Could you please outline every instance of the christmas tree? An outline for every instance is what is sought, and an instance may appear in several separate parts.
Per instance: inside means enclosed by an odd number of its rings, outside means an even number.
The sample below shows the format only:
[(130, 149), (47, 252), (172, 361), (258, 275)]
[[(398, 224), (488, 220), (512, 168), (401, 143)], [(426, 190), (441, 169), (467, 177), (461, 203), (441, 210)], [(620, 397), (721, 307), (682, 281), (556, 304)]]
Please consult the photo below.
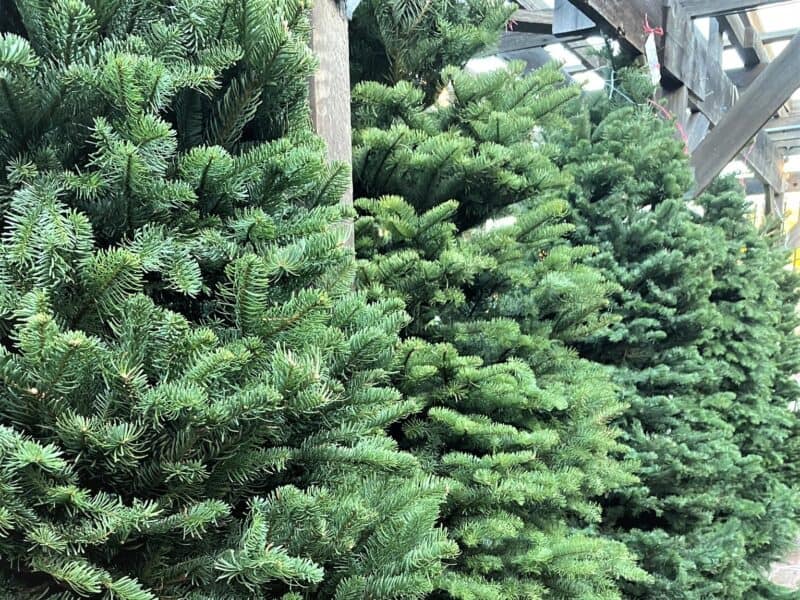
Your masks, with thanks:
[[(628, 468), (611, 456), (620, 450), (615, 431), (606, 423), (622, 410), (615, 387), (599, 365), (577, 358), (568, 343), (604, 327), (608, 283), (584, 262), (594, 249), (570, 244), (565, 238), (573, 227), (563, 219), (568, 209), (561, 197), (567, 181), (551, 161), (549, 148), (536, 141), (536, 129), (560, 121), (559, 109), (578, 92), (565, 84), (556, 65), (522, 77), (522, 65), (511, 65), (509, 70), (474, 77), (457, 67), (444, 68), (433, 87), (430, 76), (392, 82), (362, 81), (353, 90), (355, 188), (360, 219), (356, 222), (356, 250), (361, 259), (359, 285), (375, 297), (401, 297), (413, 319), (405, 329), (394, 381), (407, 398), (419, 401), (422, 410), (391, 431), (404, 447), (413, 452), (433, 475), (447, 478), (450, 490), (442, 519), (461, 549), (456, 563), (444, 574), (431, 598), (486, 599), (545, 598), (618, 598), (617, 580), (643, 578), (623, 545), (598, 535), (596, 497), (613, 488), (631, 484)], [(359, 48), (374, 13), (360, 8), (352, 28), (353, 48)], [(355, 74), (370, 73), (375, 53), (352, 53)], [(431, 72), (427, 64), (405, 63), (404, 72)]]
[(412, 83), (427, 96), (427, 102), (439, 91), (441, 69), (445, 66), (461, 66), (478, 53), (497, 43), (501, 33), (516, 8), (503, 0), (466, 0), (458, 2), (431, 0), (424, 2), (409, 2), (405, 0), (361, 0), (350, 27), (351, 80), (355, 82), (374, 81), (391, 85), (406, 82)]
[(309, 51), (307, 5), (301, 0), (18, 0), (2, 3), (0, 45), (0, 228), (0, 377), (0, 586), (10, 598), (230, 599), (285, 598), (419, 598), (431, 589), (443, 558), (454, 556), (456, 546), (435, 523), (447, 488), (383, 432), (388, 426), (421, 409), (418, 399), (404, 400), (387, 383), (398, 333), (408, 318), (396, 297), (369, 300), (365, 292), (352, 292), (356, 264), (342, 242), (340, 195), (349, 183), (347, 165), (327, 165), (323, 145), (310, 133), (306, 93), (315, 62)]
[(692, 182), (682, 141), (676, 139), (674, 124), (662, 120), (648, 104), (649, 86), (638, 72), (625, 68), (615, 74), (622, 91), (609, 100), (606, 93), (586, 100), (578, 109), (571, 132), (553, 131), (549, 139), (563, 145), (559, 161), (575, 178), (571, 199), (577, 226), (572, 239), (600, 248), (592, 263), (621, 288), (612, 297), (611, 309), (621, 321), (579, 343), (582, 355), (612, 366), (631, 406), (619, 422), (631, 451), (630, 458), (640, 464), (641, 484), (611, 495), (604, 503), (604, 523), (609, 533), (630, 546), (654, 578), (650, 583), (627, 583), (623, 589), (630, 598), (772, 598), (780, 592), (765, 582), (764, 569), (793, 534), (797, 504), (782, 462), (790, 458), (788, 443), (797, 425), (786, 407), (795, 390), (787, 381), (795, 360), (780, 359), (776, 352), (794, 345), (784, 303), (795, 291), (780, 267), (782, 258), (743, 220), (744, 206), (739, 193), (717, 187), (693, 205), (683, 199)]
[(777, 231), (758, 231), (750, 218), (751, 207), (744, 197), (742, 186), (732, 177), (718, 180), (697, 202), (703, 209), (701, 222), (721, 233), (725, 242), (721, 247), (714, 273), (715, 283), (711, 298), (721, 315), (720, 326), (704, 349), (704, 358), (718, 366), (719, 387), (731, 394), (732, 401), (727, 408), (727, 419), (735, 428), (734, 436), (743, 455), (758, 458), (762, 470), (744, 490), (746, 497), (761, 505), (758, 515), (742, 522), (749, 560), (764, 570), (795, 543), (799, 517), (795, 464), (798, 457), (797, 416), (788, 409), (797, 399), (799, 390), (793, 376), (800, 371), (797, 336), (794, 331), (798, 324), (796, 307), (799, 282), (797, 276), (786, 268), (788, 257)]

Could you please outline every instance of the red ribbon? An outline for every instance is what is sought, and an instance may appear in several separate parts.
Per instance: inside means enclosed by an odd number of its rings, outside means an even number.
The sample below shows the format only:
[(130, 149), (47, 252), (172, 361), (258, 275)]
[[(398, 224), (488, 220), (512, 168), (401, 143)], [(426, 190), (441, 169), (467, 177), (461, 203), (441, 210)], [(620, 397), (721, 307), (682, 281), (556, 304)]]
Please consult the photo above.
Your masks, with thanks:
[(656, 107), (667, 120), (675, 120), (676, 127), (684, 144), (684, 150), (686, 154), (689, 154), (689, 140), (687, 132), (683, 126), (668, 109), (651, 99), (649, 103)]
[(645, 14), (644, 29), (645, 34), (654, 34), (660, 36), (664, 36), (664, 30), (662, 27), (658, 27), (654, 28), (650, 26), (647, 14)]

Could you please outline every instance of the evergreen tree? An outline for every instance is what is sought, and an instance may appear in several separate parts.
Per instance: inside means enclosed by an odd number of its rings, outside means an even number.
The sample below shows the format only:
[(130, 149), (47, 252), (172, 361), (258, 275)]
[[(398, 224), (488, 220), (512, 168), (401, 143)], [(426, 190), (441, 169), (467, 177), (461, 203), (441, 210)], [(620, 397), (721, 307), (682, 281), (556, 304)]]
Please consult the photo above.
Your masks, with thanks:
[(443, 482), (419, 470), (418, 462), (383, 433), (392, 423), (420, 410), (420, 400), (403, 400), (387, 381), (398, 331), (408, 318), (394, 297), (372, 300), (351, 290), (356, 267), (334, 223), (344, 216), (337, 200), (349, 182), (347, 165), (327, 165), (322, 144), (310, 134), (306, 90), (315, 63), (307, 47), (309, 24), (304, 0), (16, 0), (2, 3), (0, 45), (0, 333), (0, 586), (9, 598), (229, 599), (280, 598), (420, 598), (431, 589), (442, 559), (454, 555), (456, 547), (435, 524), (446, 491)]
[(795, 359), (778, 364), (779, 347), (794, 346), (782, 303), (795, 292), (780, 271), (780, 257), (744, 222), (742, 199), (728, 191), (714, 190), (693, 207), (683, 199), (692, 182), (682, 142), (676, 139), (674, 126), (656, 116), (648, 105), (649, 87), (638, 72), (623, 69), (614, 78), (624, 90), (624, 101), (602, 95), (582, 103), (570, 132), (552, 132), (550, 139), (562, 143), (560, 162), (575, 178), (571, 199), (577, 227), (572, 239), (601, 249), (591, 262), (621, 288), (612, 297), (611, 309), (621, 320), (578, 345), (583, 356), (611, 365), (630, 405), (620, 422), (642, 483), (607, 498), (604, 517), (609, 533), (632, 547), (655, 580), (646, 584), (634, 582), (624, 587), (627, 598), (722, 599), (773, 598), (780, 592), (765, 582), (764, 569), (794, 533), (795, 501), (782, 465), (796, 425), (786, 406), (796, 391), (787, 382)]
[(479, 52), (497, 43), (502, 31), (517, 8), (504, 0), (466, 0), (455, 2), (440, 0), (410, 1), (406, 0), (361, 0), (350, 27), (351, 78), (353, 82), (374, 81), (391, 85), (406, 82), (412, 83), (425, 93), (428, 101), (439, 91), (440, 71), (445, 65), (462, 66)]
[(748, 215), (750, 209), (740, 184), (733, 178), (719, 179), (697, 202), (703, 209), (701, 222), (721, 233), (724, 238), (717, 260), (712, 301), (721, 315), (720, 326), (704, 349), (704, 357), (718, 366), (719, 388), (730, 393), (732, 401), (727, 408), (727, 417), (735, 429), (734, 435), (743, 455), (758, 457), (762, 471), (745, 490), (750, 498), (762, 504), (756, 518), (742, 523), (749, 559), (765, 571), (777, 557), (795, 543), (800, 512), (794, 463), (798, 457), (797, 432), (798, 420), (789, 408), (800, 396), (794, 377), (800, 370), (797, 329), (798, 277), (786, 269), (788, 253), (777, 245), (779, 235), (768, 236), (754, 227)]
[[(566, 343), (605, 326), (606, 282), (583, 262), (593, 249), (569, 244), (564, 238), (572, 227), (563, 220), (568, 208), (560, 198), (566, 180), (550, 160), (549, 149), (535, 142), (535, 129), (558, 118), (558, 108), (577, 93), (564, 83), (555, 65), (523, 78), (521, 64), (509, 70), (475, 77), (453, 67), (443, 70), (437, 89), (444, 92), (432, 105), (428, 79), (397, 82), (394, 86), (366, 80), (354, 88), (354, 182), (360, 218), (356, 224), (356, 251), (361, 258), (359, 283), (375, 297), (401, 297), (413, 318), (405, 330), (394, 381), (407, 398), (419, 401), (423, 409), (392, 431), (403, 446), (414, 452), (433, 475), (447, 478), (450, 491), (442, 519), (462, 552), (430, 598), (487, 599), (547, 598), (576, 599), (617, 598), (617, 579), (642, 577), (623, 545), (599, 536), (594, 525), (599, 515), (595, 497), (631, 481), (627, 468), (610, 456), (619, 450), (615, 431), (606, 424), (622, 409), (615, 389), (599, 365), (578, 359)], [(354, 56), (356, 73), (365, 72), (374, 55)], [(356, 16), (353, 45), (357, 49), (364, 26)]]

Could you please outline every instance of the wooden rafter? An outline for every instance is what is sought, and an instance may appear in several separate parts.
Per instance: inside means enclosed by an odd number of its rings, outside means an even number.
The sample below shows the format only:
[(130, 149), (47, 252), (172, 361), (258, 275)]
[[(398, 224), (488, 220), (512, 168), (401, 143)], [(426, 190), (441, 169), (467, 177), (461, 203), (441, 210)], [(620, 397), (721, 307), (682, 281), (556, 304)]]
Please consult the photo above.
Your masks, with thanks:
[[(732, 106), (698, 147), (692, 158), (696, 179), (695, 193), (703, 191), (719, 173), (749, 142), (768, 122), (777, 111), (800, 86), (800, 34), (797, 34), (784, 50), (743, 93), (738, 102)], [(779, 192), (782, 186), (772, 186)]]
[(795, 129), (800, 132), (800, 113), (790, 113), (788, 116), (770, 120), (766, 125), (765, 131), (770, 132), (774, 130), (780, 130)]
[(745, 65), (745, 67), (750, 68), (760, 63), (769, 62), (770, 58), (757, 30), (749, 24), (746, 15), (734, 14), (719, 17), (719, 22), (733, 44)]
[(781, 41), (788, 41), (798, 33), (800, 29), (796, 28), (781, 30), (760, 32), (761, 39), (764, 44), (768, 44)]
[(521, 33), (546, 34), (552, 34), (553, 26), (553, 9), (540, 9), (534, 10), (521, 8), (514, 14), (512, 18), (514, 22), (514, 31)]
[(704, 17), (738, 13), (754, 9), (766, 5), (786, 2), (786, 0), (681, 0), (681, 4), (691, 18), (700, 17)]

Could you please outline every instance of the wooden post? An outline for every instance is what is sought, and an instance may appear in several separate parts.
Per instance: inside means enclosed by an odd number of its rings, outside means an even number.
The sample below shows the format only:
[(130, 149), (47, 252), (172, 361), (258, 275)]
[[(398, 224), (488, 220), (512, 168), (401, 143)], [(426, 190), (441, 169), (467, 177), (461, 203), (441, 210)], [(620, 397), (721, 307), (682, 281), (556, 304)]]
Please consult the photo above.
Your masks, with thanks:
[[(312, 30), (311, 37), (311, 47), (319, 62), (319, 68), (310, 83), (310, 100), (312, 121), (316, 132), (327, 144), (328, 158), (332, 161), (345, 162), (349, 167), (352, 163), (351, 113), (349, 63), (348, 22), (344, 13), (344, 1), (339, 6), (335, 0), (316, 0), (311, 15)], [(353, 199), (352, 184), (342, 198), (342, 203), (352, 207)], [(353, 223), (346, 223), (348, 247), (353, 247)]]

